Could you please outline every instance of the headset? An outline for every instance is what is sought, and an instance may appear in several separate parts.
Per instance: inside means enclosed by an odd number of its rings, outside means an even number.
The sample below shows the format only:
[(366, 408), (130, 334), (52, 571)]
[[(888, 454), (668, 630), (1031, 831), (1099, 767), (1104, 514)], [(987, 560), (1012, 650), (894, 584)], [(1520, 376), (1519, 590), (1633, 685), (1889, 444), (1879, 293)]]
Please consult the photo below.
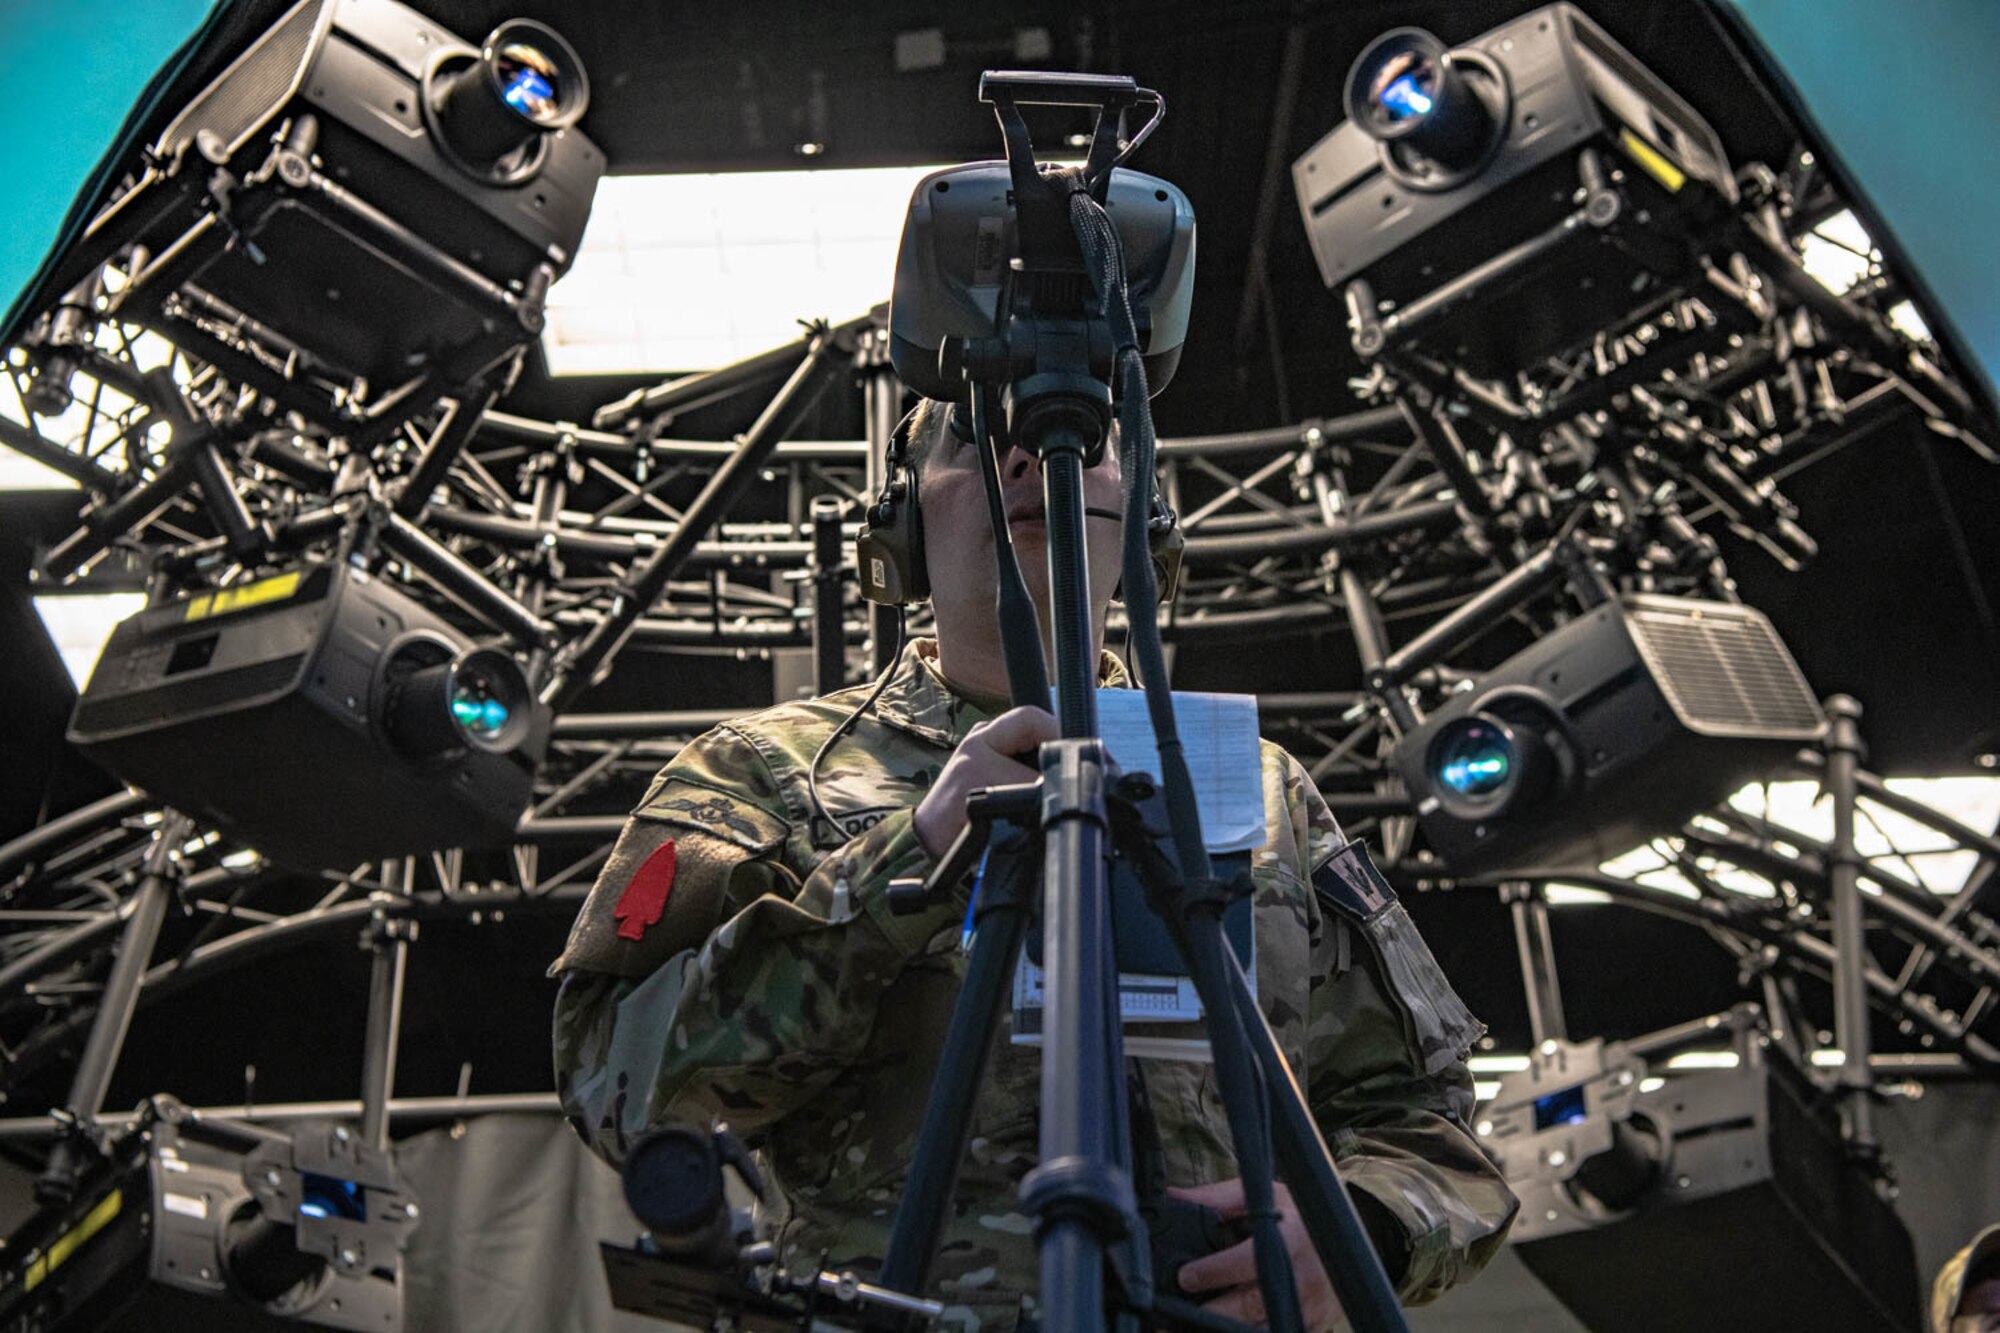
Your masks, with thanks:
[(928, 599), (930, 588), (926, 563), (917, 471), (909, 461), (909, 437), (918, 409), (913, 407), (894, 427), (887, 446), (882, 490), (864, 512), (863, 523), (855, 543), (862, 596), (875, 603), (906, 607)]
[[(867, 507), (855, 545), (861, 590), (867, 600), (887, 605), (908, 606), (928, 599), (931, 590), (924, 558), (924, 539), (917, 470), (909, 462), (910, 433), (918, 409), (912, 408), (892, 431), (886, 452), (883, 485), (874, 502)], [(1148, 529), (1148, 542), (1155, 568), (1158, 601), (1165, 605), (1176, 592), (1186, 539), (1175, 513), (1156, 486)], [(947, 422), (961, 441), (974, 443), (969, 414), (958, 403), (947, 408)], [(1122, 513), (1090, 506), (1086, 514), (1120, 520)]]

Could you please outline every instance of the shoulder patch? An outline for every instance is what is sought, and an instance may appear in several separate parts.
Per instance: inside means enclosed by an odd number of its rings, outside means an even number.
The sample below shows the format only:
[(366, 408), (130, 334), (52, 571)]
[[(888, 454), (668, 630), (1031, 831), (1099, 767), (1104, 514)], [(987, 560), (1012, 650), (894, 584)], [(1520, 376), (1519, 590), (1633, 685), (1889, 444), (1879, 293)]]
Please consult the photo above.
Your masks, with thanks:
[(1319, 895), (1359, 920), (1369, 920), (1397, 902), (1395, 891), (1374, 865), (1364, 842), (1349, 841), (1312, 873), (1312, 883)]
[(633, 816), (619, 837), (575, 921), (566, 948), (550, 969), (551, 976), (575, 969), (633, 978), (644, 976), (680, 950), (698, 947), (733, 908), (730, 898), (731, 880), (738, 868), (756, 859), (758, 855), (735, 842), (699, 829), (675, 827), (643, 814)]
[(786, 821), (756, 805), (684, 775), (672, 774), (634, 810), (635, 817), (684, 828), (723, 840), (754, 854), (770, 850), (784, 841), (790, 829)]
[(613, 914), (618, 923), (617, 935), (622, 939), (642, 940), (647, 929), (658, 923), (663, 913), (672, 887), (676, 863), (676, 842), (669, 838), (646, 857), (620, 894)]

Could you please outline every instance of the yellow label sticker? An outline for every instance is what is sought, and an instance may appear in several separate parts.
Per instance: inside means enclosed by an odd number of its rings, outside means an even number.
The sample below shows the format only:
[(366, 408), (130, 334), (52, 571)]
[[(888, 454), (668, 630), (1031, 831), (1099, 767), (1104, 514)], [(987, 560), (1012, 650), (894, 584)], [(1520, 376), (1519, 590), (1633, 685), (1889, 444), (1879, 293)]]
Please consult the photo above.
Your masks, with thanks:
[(1628, 127), (1620, 127), (1620, 144), (1630, 157), (1671, 192), (1678, 192), (1685, 182), (1685, 174), (1654, 147), (1636, 134)]
[(78, 1224), (55, 1241), (44, 1254), (35, 1258), (28, 1267), (23, 1282), (23, 1291), (32, 1291), (79, 1248), (119, 1214), (122, 1208), (122, 1189), (114, 1189), (86, 1213)]
[(289, 598), (298, 590), (302, 577), (300, 571), (293, 571), (249, 584), (220, 590), (193, 598), (186, 605), (184, 620), (189, 622)]

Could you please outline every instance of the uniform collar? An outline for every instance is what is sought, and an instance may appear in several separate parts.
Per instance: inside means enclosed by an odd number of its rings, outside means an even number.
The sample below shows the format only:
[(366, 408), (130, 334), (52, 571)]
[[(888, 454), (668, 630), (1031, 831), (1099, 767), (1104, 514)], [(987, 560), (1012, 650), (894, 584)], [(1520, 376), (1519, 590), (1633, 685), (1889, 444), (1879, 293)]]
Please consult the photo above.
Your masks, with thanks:
[[(1007, 710), (1006, 698), (978, 695), (955, 686), (938, 670), (935, 638), (918, 638), (905, 647), (894, 677), (877, 700), (874, 711), (879, 720), (944, 747), (955, 747), (973, 727)], [(1100, 687), (1129, 688), (1131, 682), (1122, 662), (1110, 651), (1101, 651), (1098, 678)]]

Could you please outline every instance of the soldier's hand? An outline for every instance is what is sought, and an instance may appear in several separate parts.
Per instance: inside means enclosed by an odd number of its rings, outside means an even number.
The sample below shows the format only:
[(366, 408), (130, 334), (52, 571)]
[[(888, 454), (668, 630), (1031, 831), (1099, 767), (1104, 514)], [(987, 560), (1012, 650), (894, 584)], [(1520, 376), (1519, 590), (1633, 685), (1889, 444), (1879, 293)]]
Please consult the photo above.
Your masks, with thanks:
[(914, 825), (918, 838), (933, 860), (942, 859), (967, 823), (966, 802), (971, 792), (982, 788), (1033, 781), (1039, 774), (1030, 763), (1039, 744), (1057, 739), (1060, 733), (1054, 716), (1038, 707), (1018, 707), (973, 728), (961, 742), (914, 813)]
[[(1188, 1291), (1211, 1292), (1222, 1289), (1202, 1306), (1213, 1313), (1261, 1325), (1268, 1322), (1255, 1264), (1253, 1241), (1246, 1239), (1233, 1246), (1184, 1264), (1179, 1273), (1180, 1284)], [(1284, 1182), (1274, 1182), (1275, 1205), (1280, 1214), (1279, 1228), (1289, 1255), (1306, 1328), (1317, 1333), (1339, 1327), (1344, 1321), (1343, 1311)], [(1169, 1193), (1216, 1210), (1225, 1218), (1242, 1216), (1246, 1202), (1240, 1178), (1193, 1188), (1173, 1188)]]

